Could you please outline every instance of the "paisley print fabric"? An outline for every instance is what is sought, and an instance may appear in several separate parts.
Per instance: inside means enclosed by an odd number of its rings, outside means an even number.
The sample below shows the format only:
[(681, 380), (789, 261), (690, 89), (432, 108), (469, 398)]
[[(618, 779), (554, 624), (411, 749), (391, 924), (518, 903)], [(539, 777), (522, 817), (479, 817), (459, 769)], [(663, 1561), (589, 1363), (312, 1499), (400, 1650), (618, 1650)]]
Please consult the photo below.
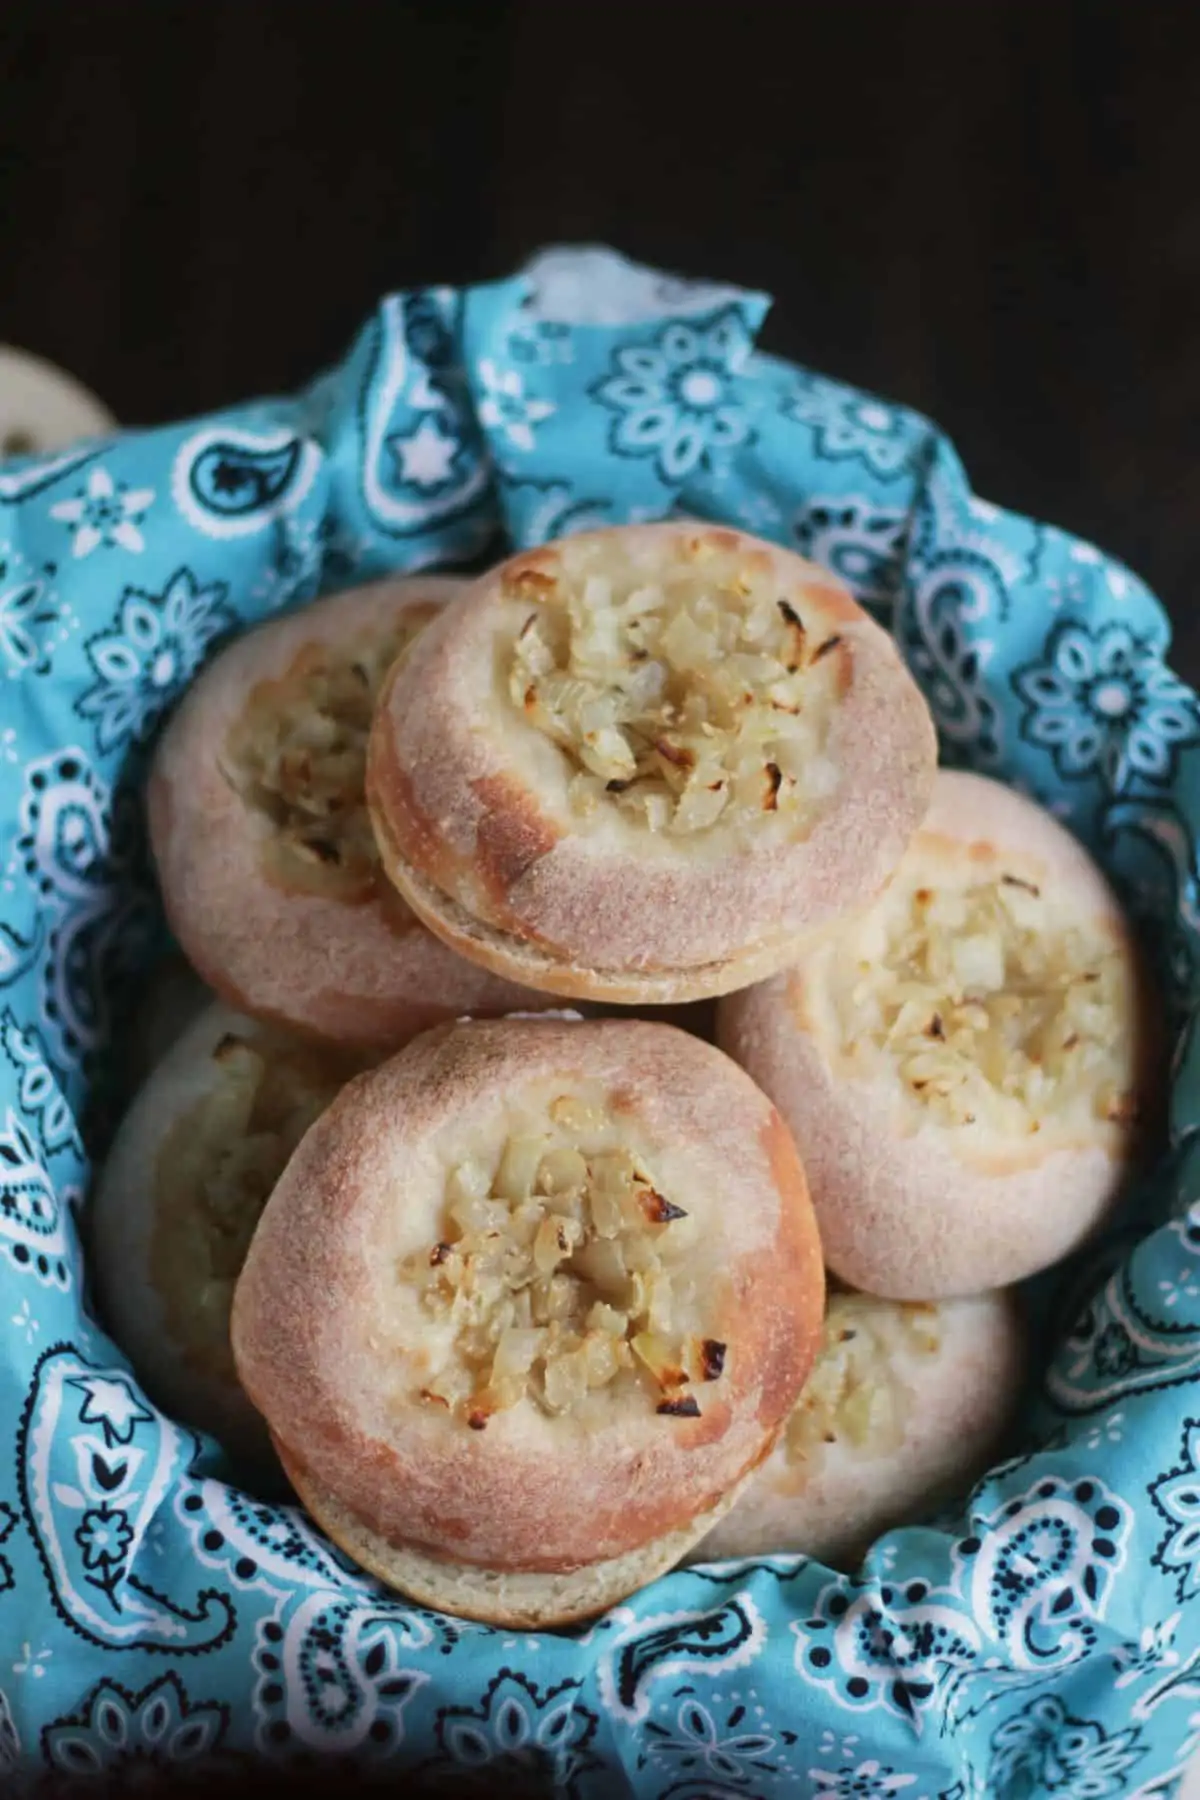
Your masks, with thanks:
[[(513, 1777), (521, 1791), (684, 1800), (811, 1793), (833, 1800), (1034, 1800), (1035, 1796), (1167, 1795), (1200, 1733), (1200, 1038), (1193, 1026), (1200, 966), (1200, 703), (1169, 669), (1163, 610), (1135, 576), (1090, 545), (977, 498), (951, 444), (918, 413), (756, 351), (766, 297), (667, 277), (596, 249), (550, 251), (509, 281), (387, 296), (339, 363), (300, 395), (0, 467), (0, 1432), (0, 1786), (109, 1782), (139, 1763), (205, 1776), (253, 1756), (348, 1759), (482, 1794)], [(111, 1053), (163, 927), (147, 874), (137, 782), (164, 716), (228, 635), (329, 589), (589, 527), (679, 514), (739, 524), (824, 562), (894, 634), (934, 710), (946, 760), (995, 773), (1047, 801), (1100, 855), (1148, 933), (1177, 1023), (1169, 1153), (1105, 1245), (1031, 1295), (1060, 1324), (1018, 1455), (932, 1526), (887, 1534), (851, 1576), (794, 1555), (671, 1574), (585, 1630), (511, 1634), (429, 1613), (381, 1590), (291, 1508), (234, 1488), (218, 1446), (159, 1415), (92, 1314), (80, 1229), (98, 1101), (118, 1060)]]

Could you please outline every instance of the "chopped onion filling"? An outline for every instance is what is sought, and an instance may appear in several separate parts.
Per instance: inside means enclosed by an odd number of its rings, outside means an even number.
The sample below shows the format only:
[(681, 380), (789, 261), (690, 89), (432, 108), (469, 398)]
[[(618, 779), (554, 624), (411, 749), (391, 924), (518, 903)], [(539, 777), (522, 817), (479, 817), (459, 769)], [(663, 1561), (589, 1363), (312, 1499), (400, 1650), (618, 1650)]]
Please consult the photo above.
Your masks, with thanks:
[(695, 1287), (678, 1266), (687, 1211), (664, 1198), (643, 1157), (604, 1132), (602, 1118), (573, 1095), (554, 1100), (544, 1129), (509, 1135), (495, 1163), (473, 1160), (456, 1165), (447, 1179), (445, 1223), (437, 1243), (400, 1261), (400, 1278), (417, 1286), (430, 1313), (454, 1326), (453, 1341), (439, 1370), (420, 1388), (423, 1401), (448, 1408), (475, 1429), (528, 1395), (548, 1414), (589, 1416), (588, 1396), (618, 1385), (653, 1393), (660, 1411), (680, 1412), (674, 1401), (689, 1398), (684, 1417), (700, 1411), (689, 1386), (719, 1379), (726, 1365), (726, 1345), (683, 1328), (696, 1311)]
[(820, 1351), (807, 1382), (784, 1430), (788, 1456), (800, 1460), (834, 1442), (884, 1455), (896, 1450), (904, 1440), (911, 1404), (911, 1391), (895, 1368), (895, 1322), (900, 1320), (904, 1346), (922, 1354), (935, 1354), (941, 1342), (937, 1307), (922, 1303), (900, 1305), (854, 1294), (830, 1295)]
[(1132, 974), (1117, 947), (1091, 927), (1066, 921), (1034, 884), (1004, 873), (971, 887), (893, 891), (881, 905), (886, 944), (881, 956), (871, 960), (853, 950), (838, 952), (833, 984), (845, 1048), (856, 1057), (887, 1056), (909, 1095), (942, 1124), (967, 1127), (978, 1122), (1014, 1133), (1037, 1132), (1048, 1115), (1085, 1111), (1118, 1124), (1133, 1119), (1134, 1048)]
[(364, 797), (366, 752), (375, 701), (390, 665), (431, 615), (432, 608), (412, 608), (380, 630), (340, 645), (313, 643), (305, 647), (283, 678), (257, 684), (229, 735), (222, 763), (223, 774), (249, 807), (267, 816), (273, 827), (264, 858), (277, 881), (287, 888), (351, 901), (370, 898), (380, 863)]
[(228, 1331), (233, 1290), (263, 1208), (304, 1133), (331, 1102), (351, 1071), (349, 1065), (302, 1045), (284, 1047), (268, 1037), (226, 1035), (211, 1053), (219, 1073), (209, 1090), (175, 1122), (162, 1143), (155, 1171), (156, 1206), (151, 1239), (151, 1272), (182, 1344), (232, 1376)]
[(653, 830), (685, 834), (703, 831), (720, 820), (742, 823), (778, 812), (803, 822), (834, 789), (837, 774), (824, 749), (839, 682), (838, 635), (809, 629), (797, 608), (781, 596), (764, 563), (699, 539), (650, 568), (607, 546), (568, 541), (561, 549), (562, 579), (529, 569), (510, 576), (504, 596), (529, 608), (514, 644), (507, 691), (514, 706), (566, 754), (576, 771), (568, 787), (571, 804), (583, 816), (604, 805)]

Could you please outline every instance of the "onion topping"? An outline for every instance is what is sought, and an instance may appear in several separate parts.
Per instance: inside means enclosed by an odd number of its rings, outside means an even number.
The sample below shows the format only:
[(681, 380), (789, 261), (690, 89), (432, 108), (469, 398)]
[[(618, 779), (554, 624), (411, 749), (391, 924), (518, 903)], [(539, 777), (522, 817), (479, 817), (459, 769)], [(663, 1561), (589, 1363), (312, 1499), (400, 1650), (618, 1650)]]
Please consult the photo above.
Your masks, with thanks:
[(505, 598), (538, 607), (524, 616), (513, 643), (507, 692), (521, 715), (563, 751), (574, 772), (567, 791), (574, 810), (585, 816), (602, 805), (653, 831), (692, 834), (722, 822), (743, 826), (768, 814), (782, 814), (802, 827), (836, 786), (836, 772), (824, 750), (842, 675), (833, 652), (844, 640), (835, 633), (810, 652), (810, 635), (797, 608), (775, 593), (768, 561), (697, 538), (652, 557), (594, 542), (571, 539), (559, 548), (560, 578), (529, 568), (507, 578)]
[(177, 1120), (163, 1140), (155, 1174), (156, 1206), (151, 1238), (151, 1271), (180, 1342), (207, 1364), (233, 1376), (228, 1330), (233, 1290), (261, 1212), (301, 1138), (354, 1070), (347, 1059), (257, 1033), (245, 1037), (227, 1033), (211, 1052), (217, 1075), (205, 1094)]
[(896, 1324), (900, 1325), (902, 1346), (920, 1354), (934, 1354), (941, 1344), (938, 1308), (926, 1303), (896, 1304), (856, 1294), (832, 1294), (829, 1300), (820, 1349), (808, 1380), (784, 1430), (788, 1456), (798, 1460), (811, 1456), (820, 1445), (842, 1441), (852, 1448), (886, 1456), (904, 1441), (913, 1396), (895, 1366)]
[(431, 615), (432, 608), (413, 607), (375, 632), (338, 646), (315, 642), (307, 644), (281, 679), (261, 682), (253, 689), (223, 748), (222, 774), (249, 807), (266, 817), (272, 828), (262, 854), (273, 879), (286, 888), (355, 902), (371, 897), (380, 863), (364, 796), (366, 749), (376, 697), (390, 665)]
[(847, 1055), (864, 1064), (887, 1058), (909, 1096), (941, 1124), (965, 1128), (979, 1121), (1013, 1136), (1038, 1132), (1051, 1117), (1088, 1115), (1122, 1124), (1134, 1117), (1135, 1050), (1133, 973), (1115, 943), (1085, 921), (1072, 918), (1033, 882), (1005, 872), (969, 887), (890, 889), (867, 927), (877, 938), (834, 950), (832, 987)]
[(435, 1245), (402, 1258), (397, 1275), (417, 1288), (432, 1317), (452, 1327), (433, 1378), (423, 1371), (420, 1397), (447, 1407), (475, 1429), (527, 1397), (548, 1414), (592, 1417), (604, 1394), (624, 1390), (672, 1399), (665, 1411), (696, 1417), (699, 1405), (687, 1391), (693, 1383), (719, 1380), (727, 1367), (727, 1344), (689, 1329), (701, 1302), (680, 1263), (692, 1229), (688, 1212), (665, 1197), (644, 1156), (615, 1137), (610, 1123), (576, 1094), (555, 1098), (542, 1128), (510, 1132), (494, 1159), (475, 1158), (452, 1168), (447, 1181), (445, 1222)]

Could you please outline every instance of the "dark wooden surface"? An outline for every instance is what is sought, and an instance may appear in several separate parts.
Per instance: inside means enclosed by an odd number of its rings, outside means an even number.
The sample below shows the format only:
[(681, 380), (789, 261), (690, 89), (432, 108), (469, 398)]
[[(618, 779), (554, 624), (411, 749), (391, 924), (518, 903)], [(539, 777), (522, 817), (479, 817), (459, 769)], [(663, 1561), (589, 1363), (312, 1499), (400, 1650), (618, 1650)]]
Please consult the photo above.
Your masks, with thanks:
[(794, 0), (509, 0), (392, 4), (363, 0), (7, 0), (0, 12), (1, 335), (74, 369), (126, 419), (153, 420), (296, 382), (338, 352), (378, 293), (399, 284), (500, 274), (546, 240), (607, 240), (644, 259), (764, 286), (778, 296), (767, 343), (933, 413), (951, 432), (984, 494), (1083, 531), (1132, 563), (1159, 591), (1178, 621), (1181, 666), (1200, 676), (1197, 419), (1200, 408), (1200, 196), (1194, 126), (1200, 57), (1195, 8), (1114, 0), (844, 0), (833, 6)]
[(1140, 569), (1177, 617), (1182, 666), (1200, 676), (1200, 630), (1190, 596), (1199, 579), (1200, 189), (1194, 126), (1200, 67), (1196, 8), (1118, 0), (851, 0), (640, 0), (435, 0), (423, 5), (364, 0), (8, 0), (0, 10), (0, 334), (76, 371), (126, 419), (154, 420), (295, 382), (338, 352), (378, 293), (399, 284), (500, 274), (546, 240), (607, 240), (644, 259), (764, 286), (778, 296), (767, 343), (933, 413), (953, 434), (981, 492), (1086, 532)]

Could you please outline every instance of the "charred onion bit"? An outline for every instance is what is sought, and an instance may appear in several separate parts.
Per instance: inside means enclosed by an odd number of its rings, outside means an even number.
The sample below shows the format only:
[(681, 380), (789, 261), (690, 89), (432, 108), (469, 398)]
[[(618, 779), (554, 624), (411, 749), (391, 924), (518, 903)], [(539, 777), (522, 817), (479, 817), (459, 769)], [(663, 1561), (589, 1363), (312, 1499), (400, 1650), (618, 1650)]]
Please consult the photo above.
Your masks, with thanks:
[(641, 1204), (648, 1220), (654, 1224), (667, 1224), (674, 1220), (688, 1217), (685, 1209), (673, 1204), (652, 1187), (641, 1191)]

